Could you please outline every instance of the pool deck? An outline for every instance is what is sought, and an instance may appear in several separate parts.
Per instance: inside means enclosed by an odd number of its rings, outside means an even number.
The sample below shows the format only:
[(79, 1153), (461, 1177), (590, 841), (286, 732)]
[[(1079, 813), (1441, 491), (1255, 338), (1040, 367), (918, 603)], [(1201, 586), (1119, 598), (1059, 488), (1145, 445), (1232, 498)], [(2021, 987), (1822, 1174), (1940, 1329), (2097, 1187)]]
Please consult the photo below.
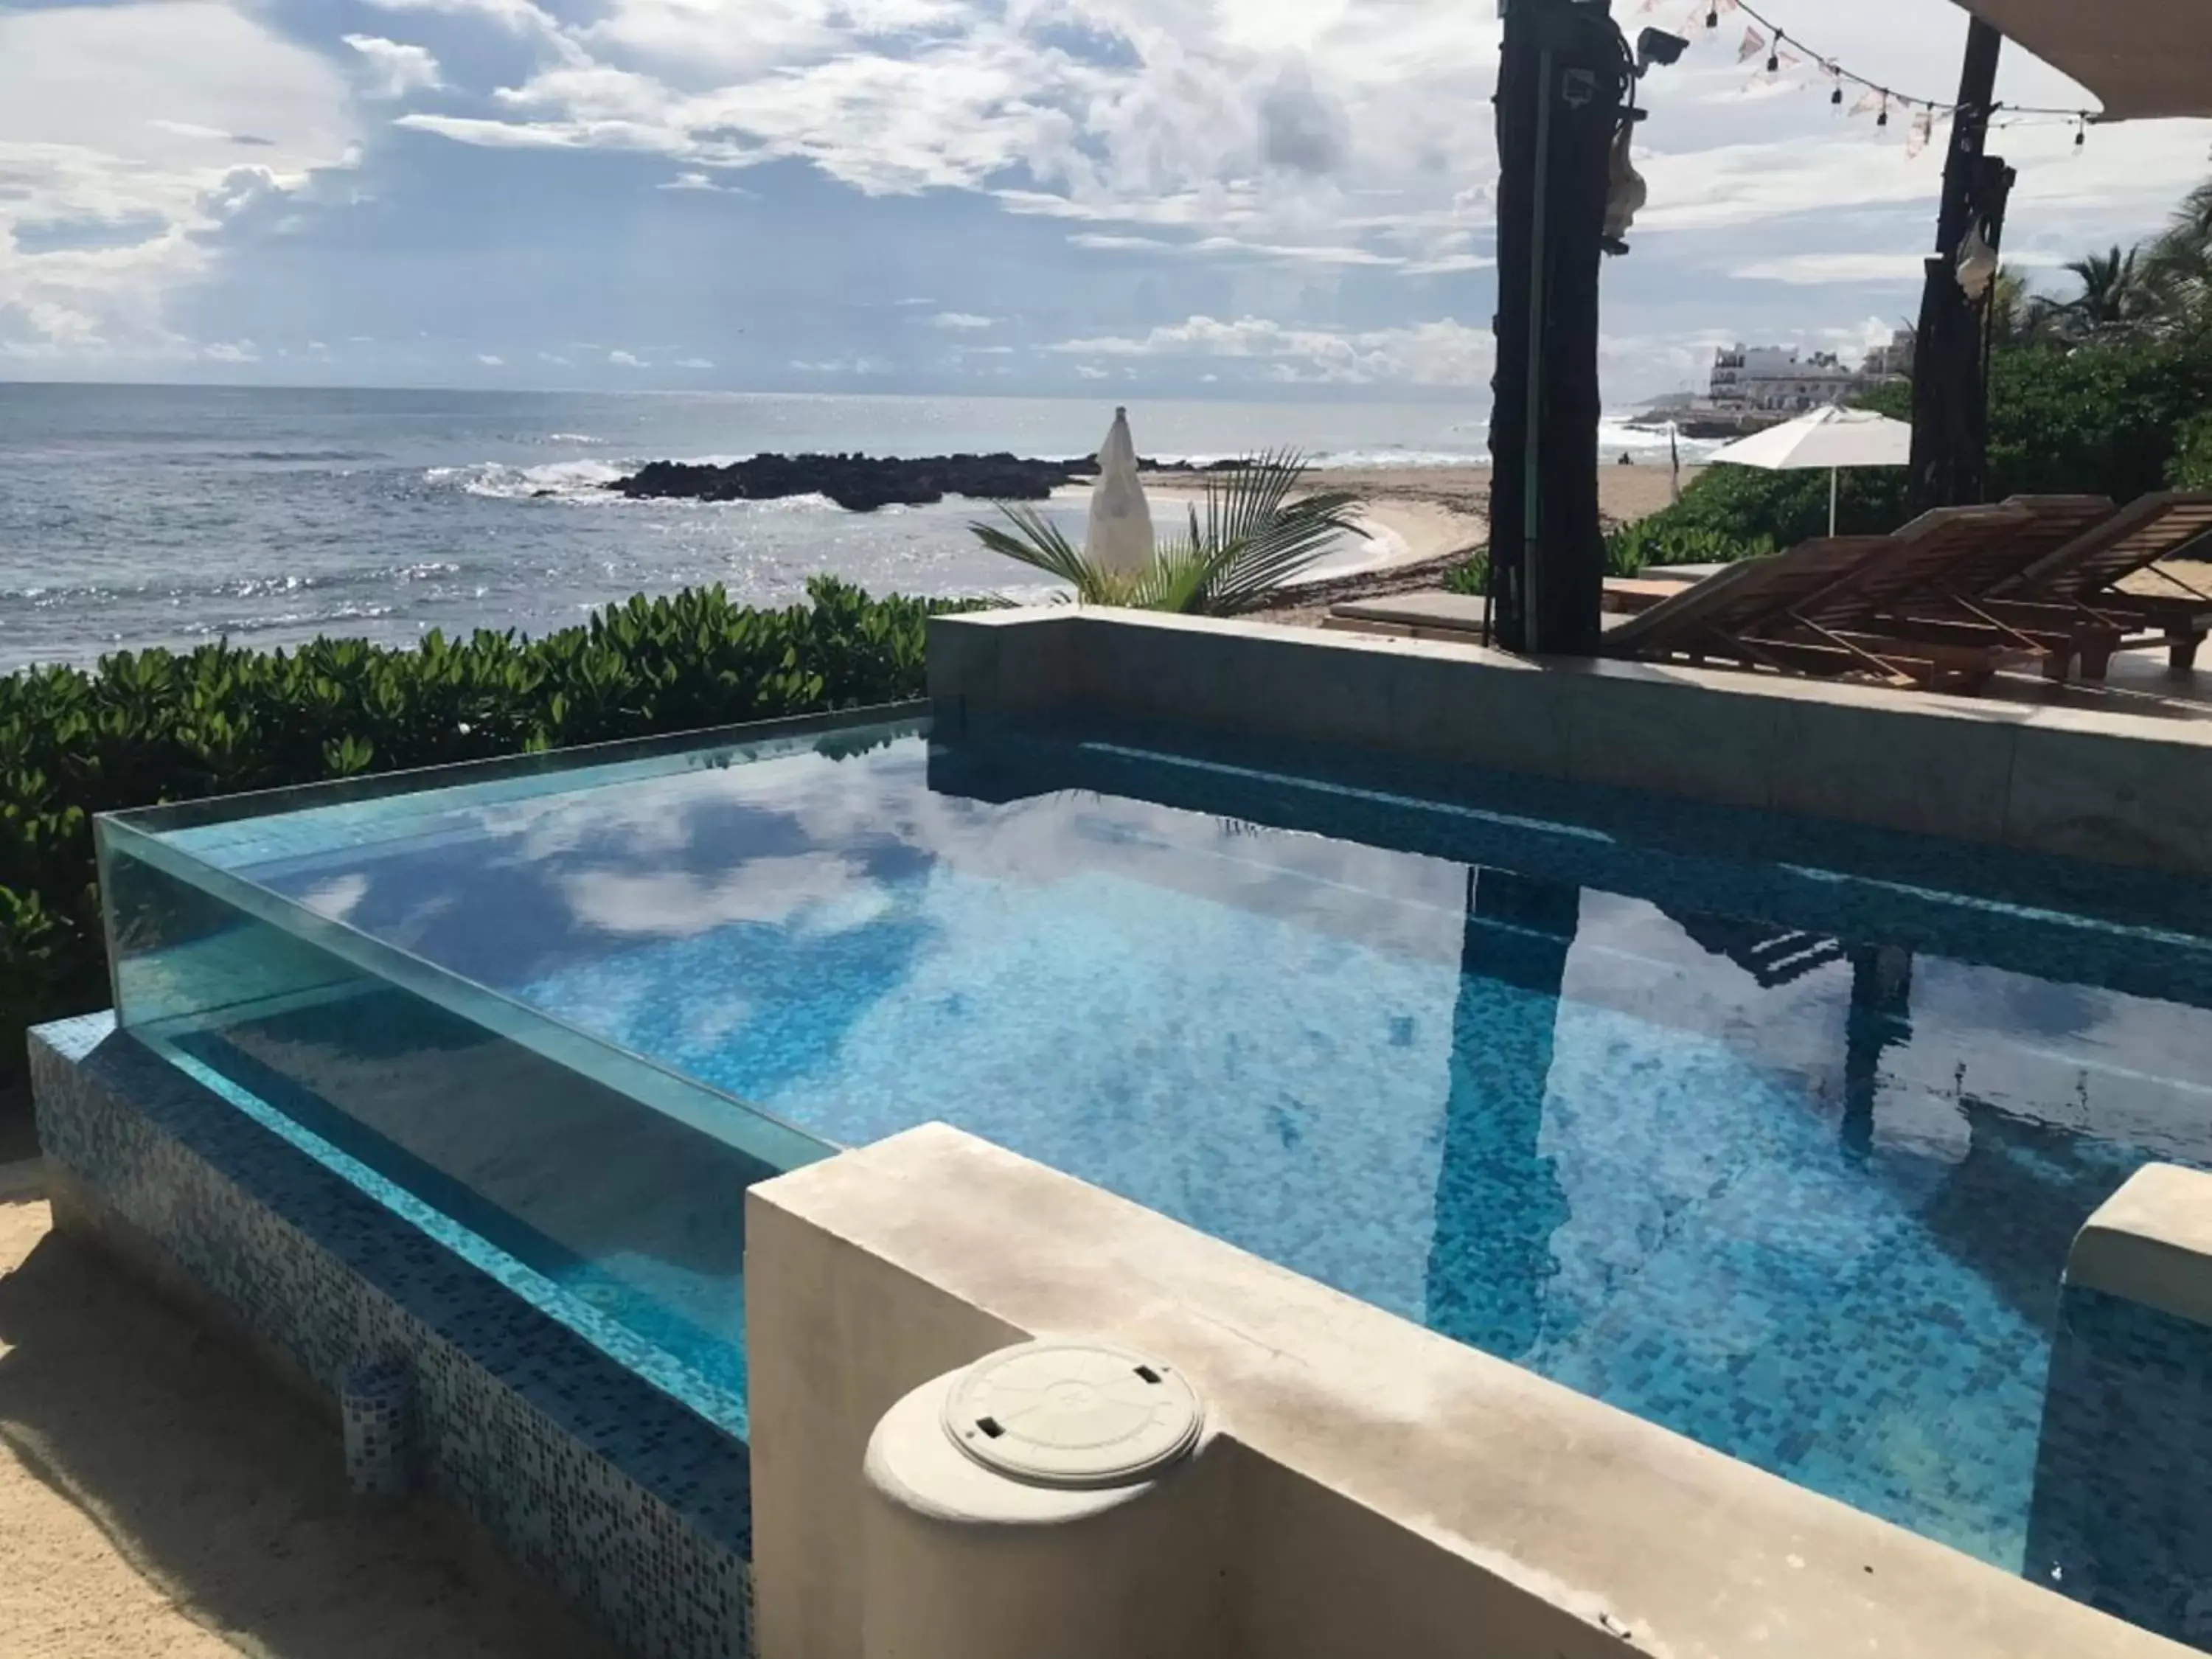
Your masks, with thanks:
[(1748, 673), (1589, 659), (1533, 660), (1469, 645), (1061, 605), (940, 617), (930, 623), (930, 696), (942, 713), (1042, 714), (1074, 709), (1188, 722), (1241, 735), (1330, 743), (2100, 861), (2197, 875), (2212, 873), (2212, 720), (2194, 717), (2201, 696), (2148, 697), (2135, 664), (2112, 691), (2044, 693), (2041, 684), (2008, 685), (2001, 696), (1967, 698)]
[(1218, 1437), (1198, 1473), (1228, 1513), (1209, 1534), (1220, 1571), (1208, 1638), (1178, 1651), (1280, 1659), (1463, 1655), (1478, 1631), (1486, 1653), (1601, 1659), (1608, 1655), (1965, 1659), (2147, 1659), (2187, 1650), (2036, 1584), (1799, 1487), (1294, 1274), (1085, 1183), (937, 1124), (755, 1188), (748, 1196), (758, 1586), (763, 1653), (862, 1659), (865, 1591), (853, 1539), (865, 1508), (860, 1454), (878, 1417), (911, 1389), (1026, 1335), (1106, 1341), (1170, 1362), (1198, 1387)]

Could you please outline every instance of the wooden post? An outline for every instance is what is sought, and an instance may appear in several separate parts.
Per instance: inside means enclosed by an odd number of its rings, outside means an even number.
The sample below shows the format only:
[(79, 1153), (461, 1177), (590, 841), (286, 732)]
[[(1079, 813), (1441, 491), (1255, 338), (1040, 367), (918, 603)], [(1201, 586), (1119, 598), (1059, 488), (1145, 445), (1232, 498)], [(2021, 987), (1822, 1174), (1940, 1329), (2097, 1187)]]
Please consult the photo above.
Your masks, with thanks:
[(1928, 262), (1914, 364), (1914, 443), (1910, 472), (1915, 509), (1980, 503), (1986, 489), (1987, 414), (1987, 334), (1981, 310), (1967, 299), (1957, 279), (1960, 245), (1978, 224), (1995, 246), (2000, 234), (2011, 172), (1984, 155), (2003, 36), (1978, 17), (1972, 22), (1947, 163), (1935, 255)]
[(1607, 0), (1506, 0), (1504, 46), (1496, 105), (1499, 155), (1498, 363), (1493, 386), (1491, 578), (1496, 638), (1512, 651), (1594, 653), (1601, 636), (1605, 547), (1599, 524), (1596, 467), (1601, 398), (1597, 368), (1598, 290), (1610, 152), (1632, 83), (1631, 64)]

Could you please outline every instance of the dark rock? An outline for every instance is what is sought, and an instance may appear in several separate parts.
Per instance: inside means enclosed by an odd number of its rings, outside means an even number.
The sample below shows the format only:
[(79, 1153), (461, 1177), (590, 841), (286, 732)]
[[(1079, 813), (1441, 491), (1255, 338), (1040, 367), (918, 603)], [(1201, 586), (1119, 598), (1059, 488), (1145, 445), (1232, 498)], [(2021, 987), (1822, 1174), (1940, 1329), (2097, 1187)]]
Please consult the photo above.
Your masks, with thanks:
[[(660, 461), (605, 486), (632, 499), (672, 499), (718, 501), (774, 500), (819, 493), (849, 511), (870, 512), (889, 505), (931, 505), (951, 495), (991, 501), (1043, 501), (1058, 488), (1096, 477), (1098, 469), (1095, 457), (1065, 460), (1027, 459), (1003, 453), (910, 459), (876, 459), (860, 455), (764, 454), (725, 466)], [(1220, 471), (1239, 463), (1219, 462), (1196, 468), (1187, 463), (1144, 464), (1147, 471), (1167, 472)]]

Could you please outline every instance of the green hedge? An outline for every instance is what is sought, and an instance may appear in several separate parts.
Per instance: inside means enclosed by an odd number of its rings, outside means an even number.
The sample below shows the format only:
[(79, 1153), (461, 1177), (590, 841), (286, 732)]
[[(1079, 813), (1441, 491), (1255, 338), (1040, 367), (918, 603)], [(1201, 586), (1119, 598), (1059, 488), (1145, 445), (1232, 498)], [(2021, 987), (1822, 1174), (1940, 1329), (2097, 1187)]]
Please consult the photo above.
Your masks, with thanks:
[(184, 654), (159, 650), (113, 654), (92, 672), (52, 666), (0, 678), (0, 1082), (21, 1069), (25, 1025), (103, 1005), (107, 994), (90, 819), (99, 812), (336, 778), (898, 701), (923, 694), (926, 617), (948, 607), (896, 598), (878, 600), (832, 579), (817, 578), (806, 605), (777, 611), (738, 606), (719, 588), (615, 605), (580, 627), (534, 641), (485, 630), (461, 641), (431, 634), (417, 649), (382, 648), (354, 640), (319, 641), (294, 651), (256, 652), (213, 645)]
[[(1634, 577), (1650, 568), (1705, 563), (1729, 563), (1774, 551), (1773, 543), (1765, 537), (1742, 541), (1701, 526), (1667, 521), (1662, 517), (1619, 527), (1606, 537), (1607, 577)], [(1475, 550), (1465, 562), (1453, 568), (1443, 579), (1446, 591), (1464, 596), (1481, 597), (1488, 592), (1489, 554), (1486, 547)]]

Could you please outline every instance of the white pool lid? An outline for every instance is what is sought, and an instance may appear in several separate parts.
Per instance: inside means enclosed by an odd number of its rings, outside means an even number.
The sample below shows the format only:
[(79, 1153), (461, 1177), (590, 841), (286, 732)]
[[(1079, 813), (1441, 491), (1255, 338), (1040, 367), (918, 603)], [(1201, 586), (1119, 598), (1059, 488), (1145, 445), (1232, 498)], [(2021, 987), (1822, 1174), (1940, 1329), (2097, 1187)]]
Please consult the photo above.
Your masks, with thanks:
[(1089, 1342), (1039, 1341), (1009, 1349), (981, 1360), (957, 1379), (947, 1395), (944, 1422), (949, 1436), (975, 1461), (1009, 1479), (1037, 1486), (1085, 1489), (1133, 1485), (1149, 1480), (1188, 1455), (1200, 1439), (1204, 1412), (1194, 1390), (1171, 1367), (1130, 1352)]

